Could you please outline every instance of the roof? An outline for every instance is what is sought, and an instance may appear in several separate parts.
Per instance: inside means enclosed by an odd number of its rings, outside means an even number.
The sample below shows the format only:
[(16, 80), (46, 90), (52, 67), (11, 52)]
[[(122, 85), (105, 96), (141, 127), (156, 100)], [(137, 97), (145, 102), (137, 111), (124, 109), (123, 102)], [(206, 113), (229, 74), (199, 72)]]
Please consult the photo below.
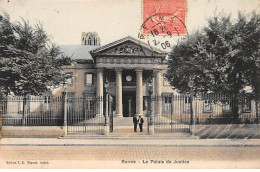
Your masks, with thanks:
[(93, 64), (93, 59), (76, 59), (75, 61), (79, 64)]
[(157, 53), (161, 54), (165, 54), (167, 53), (157, 48), (153, 47), (152, 47), (148, 44), (145, 43), (130, 36), (127, 37), (123, 38), (119, 40), (113, 42), (97, 48), (91, 51), (90, 53), (98, 53), (102, 51), (110, 48), (127, 41), (131, 41), (146, 48), (156, 52)]
[(71, 56), (73, 60), (74, 59), (82, 59), (89, 60), (91, 59), (92, 61), (92, 57), (90, 53), (89, 52), (94, 49), (98, 48), (98, 46), (82, 45), (61, 45), (60, 48), (61, 52), (65, 54), (63, 55)]

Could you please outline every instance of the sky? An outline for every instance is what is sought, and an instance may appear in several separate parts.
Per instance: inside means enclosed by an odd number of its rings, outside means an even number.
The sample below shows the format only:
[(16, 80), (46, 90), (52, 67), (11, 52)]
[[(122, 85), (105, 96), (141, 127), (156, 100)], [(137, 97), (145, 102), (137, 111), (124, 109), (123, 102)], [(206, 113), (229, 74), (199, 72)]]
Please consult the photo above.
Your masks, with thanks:
[[(6, 12), (10, 15), (11, 21), (20, 21), (21, 17), (27, 20), (32, 24), (38, 21), (42, 22), (47, 33), (50, 35), (53, 42), (59, 45), (69, 45), (80, 44), (81, 36), (81, 32), (86, 32), (93, 31), (97, 32), (101, 39), (101, 44), (104, 45), (127, 36), (138, 38), (142, 22), (142, 0), (0, 0), (0, 13)], [(234, 18), (237, 14), (238, 10), (247, 13), (254, 10), (258, 13), (260, 13), (260, 0), (188, 0), (187, 5), (186, 24), (188, 32), (191, 32), (204, 26), (205, 26), (207, 18), (217, 13), (231, 13)]]

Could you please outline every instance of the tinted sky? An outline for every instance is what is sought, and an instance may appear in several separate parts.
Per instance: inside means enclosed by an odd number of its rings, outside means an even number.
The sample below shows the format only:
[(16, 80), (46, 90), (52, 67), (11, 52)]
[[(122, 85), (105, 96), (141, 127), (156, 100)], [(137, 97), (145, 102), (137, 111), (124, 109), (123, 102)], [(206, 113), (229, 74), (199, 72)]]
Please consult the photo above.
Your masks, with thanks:
[[(6, 11), (10, 16), (12, 21), (18, 21), (21, 16), (33, 23), (37, 20), (42, 21), (48, 34), (52, 36), (53, 43), (61, 44), (80, 44), (81, 32), (96, 31), (99, 35), (101, 39), (101, 44), (103, 45), (121, 38), (128, 36), (137, 37), (140, 30), (142, 17), (141, 8), (141, 0), (8, 0), (0, 0), (0, 8), (1, 12)], [(186, 23), (188, 31), (191, 32), (196, 29), (205, 25), (206, 18), (212, 16), (217, 12), (228, 13), (232, 13), (233, 16), (236, 16), (238, 10), (245, 12), (250, 12), (257, 9), (260, 13), (260, 0), (188, 0), (187, 22)]]

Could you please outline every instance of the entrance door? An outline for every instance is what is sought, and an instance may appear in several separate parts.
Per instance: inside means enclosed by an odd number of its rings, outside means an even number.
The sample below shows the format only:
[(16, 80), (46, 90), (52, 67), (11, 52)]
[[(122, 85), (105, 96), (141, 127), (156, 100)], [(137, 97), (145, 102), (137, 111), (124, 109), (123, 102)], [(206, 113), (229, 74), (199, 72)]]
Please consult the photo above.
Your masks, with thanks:
[(136, 107), (136, 103), (135, 96), (136, 98), (135, 93), (136, 92), (125, 92), (127, 93), (123, 93), (123, 116), (126, 117), (130, 117), (134, 116), (134, 115), (136, 112), (135, 105)]

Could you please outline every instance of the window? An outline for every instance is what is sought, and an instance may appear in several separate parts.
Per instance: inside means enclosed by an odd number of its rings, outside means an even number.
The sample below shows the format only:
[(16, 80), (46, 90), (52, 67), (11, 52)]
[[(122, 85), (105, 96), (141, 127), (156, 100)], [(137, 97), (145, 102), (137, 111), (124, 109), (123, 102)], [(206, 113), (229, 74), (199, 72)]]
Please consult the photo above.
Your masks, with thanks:
[(165, 103), (169, 103), (169, 105), (172, 101), (172, 97), (165, 97)]
[(227, 102), (223, 104), (222, 108), (223, 112), (231, 112), (232, 110), (232, 109), (229, 103)]
[(93, 75), (89, 73), (88, 73), (86, 74), (85, 75), (85, 85), (92, 85), (93, 81)]
[(51, 111), (51, 96), (44, 96), (44, 100), (43, 109), (46, 113), (46, 111)]
[(75, 99), (75, 92), (67, 92), (67, 108), (69, 112), (73, 112), (78, 108), (80, 107), (76, 104), (78, 103), (77, 99)]
[(2, 104), (2, 108), (0, 108), (0, 114), (6, 114), (7, 112), (7, 105), (8, 101), (3, 101), (1, 102)]
[(164, 105), (163, 109), (165, 114), (171, 113), (172, 111), (172, 96), (174, 96), (170, 93), (163, 93), (163, 103), (164, 103), (163, 107)]
[(18, 110), (18, 114), (23, 114), (23, 109), (25, 114), (31, 113), (30, 112), (30, 98), (28, 101), (28, 98), (25, 105), (23, 104), (23, 100), (18, 100), (18, 104), (15, 102), (13, 102), (8, 106), (12, 108), (11, 109), (13, 108), (12, 104), (14, 103), (16, 107), (17, 105)]
[(92, 45), (92, 41), (90, 37), (89, 37), (88, 41), (88, 45)]
[(183, 108), (184, 113), (189, 113), (190, 111), (190, 97), (189, 96), (185, 96), (184, 99), (184, 110)]
[(72, 86), (73, 84), (73, 73), (72, 72), (70, 73), (66, 73), (66, 76), (70, 77), (67, 79), (67, 82), (68, 86)]
[(163, 85), (166, 86), (170, 86), (170, 83), (168, 82), (168, 78), (167, 80), (165, 73), (163, 76)]
[(172, 103), (172, 99), (173, 95), (172, 93), (163, 93), (162, 92), (163, 96), (164, 103)]
[[(17, 109), (18, 114), (22, 114), (23, 112), (23, 102), (22, 101), (18, 101), (17, 105), (18, 104), (17, 106), (18, 110)], [(13, 103), (14, 102), (10, 103), (13, 104)]]
[(85, 94), (84, 92), (83, 96), (84, 94), (84, 100), (83, 102), (84, 110), (87, 116), (86, 117), (87, 119), (95, 117), (94, 115), (95, 113), (95, 96), (92, 94)]
[(94, 38), (94, 45), (96, 45), (96, 38)]
[(244, 100), (242, 106), (242, 111), (245, 112), (251, 112), (251, 101), (249, 100)]
[(205, 100), (203, 103), (203, 113), (209, 113), (213, 112), (213, 109), (212, 104), (209, 100)]
[(151, 110), (149, 109), (150, 97), (148, 96), (143, 96), (143, 110)]
[(75, 96), (75, 92), (67, 92), (68, 99), (69, 98), (74, 98)]

